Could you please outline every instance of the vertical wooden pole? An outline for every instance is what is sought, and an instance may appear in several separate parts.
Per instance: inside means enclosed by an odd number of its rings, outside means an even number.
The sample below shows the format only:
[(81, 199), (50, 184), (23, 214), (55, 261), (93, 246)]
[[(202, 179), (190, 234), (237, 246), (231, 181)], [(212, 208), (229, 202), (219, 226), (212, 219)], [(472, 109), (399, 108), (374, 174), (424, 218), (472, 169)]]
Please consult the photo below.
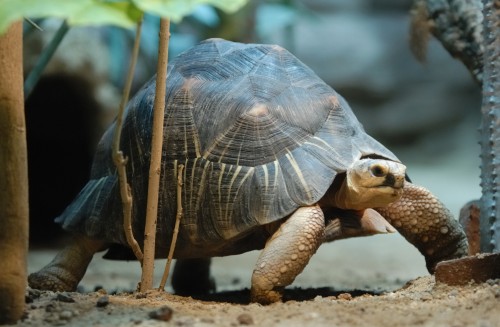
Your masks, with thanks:
[(161, 19), (160, 26), (158, 63), (156, 81), (156, 90), (154, 106), (150, 168), (149, 173), (148, 196), (147, 202), (146, 217), (144, 240), (144, 254), (140, 290), (142, 292), (151, 289), (153, 284), (154, 261), (155, 255), (155, 243), (157, 219), (159, 187), (159, 182), (161, 171), (161, 164), (163, 137), (163, 129), (166, 89), (166, 83), (168, 56), (168, 47), (170, 35), (169, 27), (171, 22), (167, 19)]
[(12, 25), (6, 33), (0, 36), (0, 172), (0, 257), (3, 265), (0, 271), (0, 324), (14, 323), (21, 318), (25, 307), (25, 291), (27, 284), (27, 269), (26, 265), (28, 245), (28, 195), (27, 156), (23, 93), (22, 44), (22, 22), (17, 22)]

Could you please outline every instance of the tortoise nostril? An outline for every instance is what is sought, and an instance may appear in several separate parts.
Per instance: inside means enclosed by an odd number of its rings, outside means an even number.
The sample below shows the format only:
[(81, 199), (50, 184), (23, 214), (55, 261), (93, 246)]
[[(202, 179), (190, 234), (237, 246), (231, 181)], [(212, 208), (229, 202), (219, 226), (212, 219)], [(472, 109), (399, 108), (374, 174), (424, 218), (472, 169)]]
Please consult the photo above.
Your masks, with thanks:
[(379, 165), (375, 165), (371, 167), (370, 170), (373, 176), (378, 177), (384, 177), (387, 173), (387, 169), (384, 169), (386, 168)]

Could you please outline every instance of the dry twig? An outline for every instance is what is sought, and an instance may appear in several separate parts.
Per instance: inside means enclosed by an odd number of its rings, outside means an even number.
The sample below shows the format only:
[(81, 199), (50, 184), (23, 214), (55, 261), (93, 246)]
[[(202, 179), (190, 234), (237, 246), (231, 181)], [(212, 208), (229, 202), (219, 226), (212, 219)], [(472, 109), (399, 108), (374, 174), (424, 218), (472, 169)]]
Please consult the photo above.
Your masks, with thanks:
[(160, 285), (159, 289), (163, 291), (169, 274), (171, 263), (172, 261), (178, 235), (180, 222), (183, 215), (182, 198), (183, 174), (184, 165), (178, 165), (177, 178), (177, 206), (176, 219), (172, 237), (171, 243), (167, 260), (163, 276)]
[(167, 68), (168, 58), (168, 47), (170, 35), (169, 28), (170, 23), (168, 19), (161, 19), (160, 23), (159, 48), (156, 82), (156, 91), (154, 104), (153, 123), (151, 151), (151, 159), (149, 173), (148, 193), (146, 219), (144, 237), (144, 257), (140, 288), (141, 292), (151, 289), (152, 286), (154, 267), (156, 230), (158, 206), (159, 183), (161, 168), (161, 162), (163, 138), (163, 126), (165, 105), (166, 85)]
[(137, 23), (136, 35), (133, 48), (131, 60), (123, 93), (116, 122), (114, 134), (112, 152), (113, 160), (117, 168), (120, 184), (120, 190), (123, 208), (124, 219), (123, 223), (125, 235), (128, 243), (135, 255), (142, 265), (143, 261), (143, 254), (137, 242), (134, 237), (131, 222), (133, 200), (130, 186), (127, 181), (126, 168), (127, 159), (123, 155), (122, 151), (119, 150), (125, 107), (128, 101), (136, 63), (138, 55), (142, 25), (142, 19)]

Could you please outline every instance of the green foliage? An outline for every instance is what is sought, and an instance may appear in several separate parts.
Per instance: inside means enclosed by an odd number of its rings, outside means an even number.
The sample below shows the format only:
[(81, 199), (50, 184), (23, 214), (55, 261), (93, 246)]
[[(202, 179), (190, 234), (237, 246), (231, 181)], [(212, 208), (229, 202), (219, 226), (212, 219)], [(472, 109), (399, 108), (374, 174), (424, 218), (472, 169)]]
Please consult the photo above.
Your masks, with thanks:
[(168, 17), (175, 22), (179, 22), (183, 17), (188, 15), (194, 10), (196, 6), (203, 4), (213, 5), (227, 12), (234, 12), (243, 6), (248, 0), (132, 0), (133, 3), (142, 10), (149, 13), (163, 17)]
[(175, 22), (179, 21), (185, 16), (190, 14), (196, 6), (203, 4), (209, 4), (228, 12), (234, 12), (245, 4), (248, 0), (0, 0), (0, 34), (4, 33), (10, 24), (25, 17), (36, 18), (56, 17), (66, 19), (69, 25), (96, 25), (109, 24), (127, 28), (132, 27), (140, 18), (143, 12), (168, 18)]

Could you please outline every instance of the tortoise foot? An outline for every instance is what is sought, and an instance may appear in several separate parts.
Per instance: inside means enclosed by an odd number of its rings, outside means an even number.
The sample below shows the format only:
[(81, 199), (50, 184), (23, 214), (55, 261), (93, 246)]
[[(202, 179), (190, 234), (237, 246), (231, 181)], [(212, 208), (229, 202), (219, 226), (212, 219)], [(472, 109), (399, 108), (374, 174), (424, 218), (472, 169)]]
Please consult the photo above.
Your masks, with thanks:
[(52, 271), (43, 269), (41, 271), (33, 273), (28, 276), (28, 283), (31, 288), (43, 290), (56, 291), (75, 291), (78, 283), (75, 283), (69, 280), (62, 278), (56, 273)]
[(251, 302), (258, 303), (263, 304), (261, 305), (266, 305), (281, 301), (283, 296), (284, 290), (284, 288), (282, 288), (270, 290), (259, 289), (254, 286), (253, 286), (251, 290)]

